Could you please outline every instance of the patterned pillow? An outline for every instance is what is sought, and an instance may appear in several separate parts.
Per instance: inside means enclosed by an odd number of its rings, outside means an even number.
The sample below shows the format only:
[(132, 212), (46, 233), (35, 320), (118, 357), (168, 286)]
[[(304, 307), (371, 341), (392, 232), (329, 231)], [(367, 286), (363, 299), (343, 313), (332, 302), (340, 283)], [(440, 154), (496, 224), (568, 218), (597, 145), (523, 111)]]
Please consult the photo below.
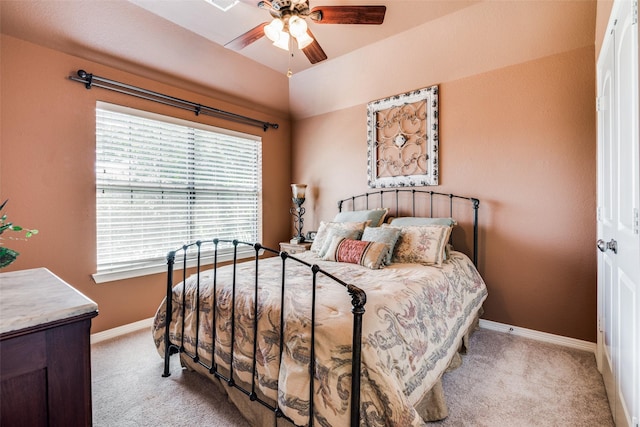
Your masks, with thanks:
[(387, 245), (383, 243), (348, 239), (340, 237), (334, 237), (330, 244), (327, 252), (322, 259), (326, 260), (356, 264), (372, 269), (379, 269), (383, 267), (383, 261), (388, 251)]
[[(361, 234), (370, 221), (356, 222), (327, 222), (321, 221), (315, 238), (310, 249), (313, 252), (317, 254), (321, 253), (327, 240), (329, 234), (333, 230), (356, 230)], [(355, 237), (359, 239), (359, 236)]]
[(388, 208), (380, 208), (378, 209), (369, 210), (349, 211), (344, 211), (340, 212), (334, 217), (333, 222), (351, 222), (370, 221), (371, 227), (377, 227), (384, 223), (384, 220), (388, 212)]
[(449, 237), (451, 233), (452, 227), (441, 225), (431, 225), (429, 226), (409, 226), (403, 227), (392, 258), (393, 262), (402, 263), (419, 263), (419, 264), (440, 266), (445, 258), (445, 250)]
[(388, 246), (388, 252), (384, 260), (385, 265), (389, 265), (392, 261), (392, 257), (397, 241), (402, 230), (400, 228), (383, 225), (382, 227), (366, 227), (363, 233), (361, 240), (366, 241), (370, 241), (384, 243)]
[(338, 237), (350, 239), (355, 240), (361, 240), (362, 231), (357, 229), (330, 229), (322, 247), (318, 254), (321, 258), (325, 256), (334, 237)]

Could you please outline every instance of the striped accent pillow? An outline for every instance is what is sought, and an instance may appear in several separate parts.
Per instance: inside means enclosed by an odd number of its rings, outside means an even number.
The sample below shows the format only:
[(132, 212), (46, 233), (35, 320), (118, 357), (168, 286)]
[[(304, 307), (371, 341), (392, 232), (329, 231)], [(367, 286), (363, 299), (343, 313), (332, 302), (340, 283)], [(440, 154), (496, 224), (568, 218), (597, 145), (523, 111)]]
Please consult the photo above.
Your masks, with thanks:
[(335, 236), (332, 240), (323, 258), (324, 260), (342, 262), (356, 264), (372, 269), (379, 269), (385, 266), (383, 262), (388, 252), (388, 247), (385, 243), (356, 240)]

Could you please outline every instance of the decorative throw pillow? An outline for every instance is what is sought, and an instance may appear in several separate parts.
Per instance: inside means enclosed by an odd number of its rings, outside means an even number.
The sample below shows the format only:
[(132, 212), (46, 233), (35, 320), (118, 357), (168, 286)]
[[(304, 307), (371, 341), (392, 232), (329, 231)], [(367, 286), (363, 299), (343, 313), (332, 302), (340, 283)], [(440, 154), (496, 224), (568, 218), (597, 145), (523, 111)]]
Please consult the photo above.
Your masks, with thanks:
[(418, 217), (397, 217), (399, 218), (394, 218), (390, 221), (390, 225), (398, 227), (406, 226), (429, 225), (440, 225), (453, 226), (458, 223), (452, 218), (445, 218), (447, 217), (440, 218)]
[(337, 228), (335, 229), (330, 229), (325, 240), (322, 249), (317, 253), (320, 258), (324, 257), (327, 252), (330, 245), (334, 237), (338, 237), (350, 239), (355, 240), (360, 240), (363, 233), (360, 229), (341, 229)]
[(331, 242), (327, 251), (323, 259), (325, 260), (349, 263), (361, 265), (371, 269), (378, 269), (383, 267), (383, 261), (388, 251), (387, 245), (383, 243), (348, 239), (340, 237), (334, 237)]
[(334, 217), (333, 222), (350, 222), (371, 221), (370, 224), (371, 227), (377, 227), (381, 225), (384, 221), (385, 217), (388, 212), (388, 208), (381, 208), (379, 209), (368, 210), (348, 211), (344, 211), (340, 212)]
[(419, 264), (440, 266), (444, 260), (445, 254), (445, 250), (452, 228), (452, 227), (441, 225), (431, 225), (429, 226), (409, 226), (403, 227), (392, 258), (393, 262), (402, 263), (419, 263)]
[(313, 253), (319, 254), (322, 250), (326, 241), (330, 231), (335, 230), (355, 230), (361, 233), (363, 232), (365, 227), (369, 224), (369, 221), (357, 222), (329, 222), (321, 221), (315, 238), (310, 249)]
[(366, 227), (361, 238), (364, 241), (370, 241), (384, 243), (388, 246), (388, 252), (384, 260), (385, 265), (389, 265), (392, 261), (392, 257), (397, 241), (402, 230), (400, 228), (388, 226), (384, 226), (380, 227)]

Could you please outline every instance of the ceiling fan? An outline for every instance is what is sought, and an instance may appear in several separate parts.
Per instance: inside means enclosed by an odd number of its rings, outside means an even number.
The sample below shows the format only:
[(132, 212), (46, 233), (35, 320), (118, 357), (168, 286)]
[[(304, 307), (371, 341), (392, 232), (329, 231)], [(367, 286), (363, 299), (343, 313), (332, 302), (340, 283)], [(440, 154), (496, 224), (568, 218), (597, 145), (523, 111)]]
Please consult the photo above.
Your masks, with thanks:
[[(288, 51), (294, 39), (309, 61), (313, 64), (326, 60), (327, 56), (307, 25), (306, 18), (318, 24), (360, 24), (379, 25), (383, 23), (386, 10), (386, 6), (321, 6), (310, 9), (308, 0), (262, 0), (257, 3), (258, 7), (269, 11), (273, 19), (270, 23), (266, 22), (262, 23), (226, 44), (227, 48), (238, 51), (266, 35), (276, 46)], [(246, 3), (256, 4), (255, 0), (242, 0)]]

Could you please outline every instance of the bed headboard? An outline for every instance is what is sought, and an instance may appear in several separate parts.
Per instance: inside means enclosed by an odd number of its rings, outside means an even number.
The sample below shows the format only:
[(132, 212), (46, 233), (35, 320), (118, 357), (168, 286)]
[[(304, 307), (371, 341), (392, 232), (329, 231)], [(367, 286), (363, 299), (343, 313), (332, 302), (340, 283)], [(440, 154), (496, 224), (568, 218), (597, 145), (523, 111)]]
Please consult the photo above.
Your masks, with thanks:
[(432, 191), (401, 188), (399, 189), (386, 189), (369, 192), (343, 199), (338, 201), (338, 209), (341, 213), (344, 208), (349, 207), (353, 210), (362, 209), (389, 208), (389, 215), (397, 217), (402, 216), (420, 216), (425, 217), (446, 216), (454, 218), (462, 225), (464, 218), (469, 218), (473, 232), (472, 254), (471, 255), (474, 265), (478, 264), (478, 211), (480, 201), (475, 198)]

